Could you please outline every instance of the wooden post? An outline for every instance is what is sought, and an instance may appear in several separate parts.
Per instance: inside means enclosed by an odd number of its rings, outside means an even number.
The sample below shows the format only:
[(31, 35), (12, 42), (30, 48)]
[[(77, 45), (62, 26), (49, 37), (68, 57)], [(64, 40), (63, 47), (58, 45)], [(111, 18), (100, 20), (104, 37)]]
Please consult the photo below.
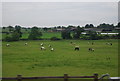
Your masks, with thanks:
[(64, 74), (64, 81), (68, 81), (68, 74)]
[(95, 76), (94, 81), (98, 81), (98, 74), (96, 73), (93, 75)]
[(22, 81), (22, 75), (17, 75), (17, 81)]

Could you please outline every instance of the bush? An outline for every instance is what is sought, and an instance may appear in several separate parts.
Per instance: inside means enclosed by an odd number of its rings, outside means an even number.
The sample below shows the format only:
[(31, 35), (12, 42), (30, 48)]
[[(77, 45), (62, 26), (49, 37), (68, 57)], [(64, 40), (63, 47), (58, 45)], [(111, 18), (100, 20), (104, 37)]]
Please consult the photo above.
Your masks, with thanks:
[(12, 41), (12, 37), (8, 36), (7, 37), (6, 36), (4, 40), (8, 42)]
[(20, 38), (20, 34), (16, 32), (12, 33), (12, 40), (14, 41), (18, 41)]
[(14, 41), (18, 41), (20, 38), (20, 34), (16, 32), (12, 32), (14, 33), (8, 35), (7, 37), (6, 35), (5, 41), (9, 41), (7, 42)]
[(104, 34), (103, 39), (109, 39), (111, 37), (109, 35), (105, 35)]
[(59, 38), (55, 37), (51, 37), (50, 40), (62, 40)]
[(90, 36), (86, 35), (82, 35), (81, 34), (80, 39), (89, 40), (90, 40)]

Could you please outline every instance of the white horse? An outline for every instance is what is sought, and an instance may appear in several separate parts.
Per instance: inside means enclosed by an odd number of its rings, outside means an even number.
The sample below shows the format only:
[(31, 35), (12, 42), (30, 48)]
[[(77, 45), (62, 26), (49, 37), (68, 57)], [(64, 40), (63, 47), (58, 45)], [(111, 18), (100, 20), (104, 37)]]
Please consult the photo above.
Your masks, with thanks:
[(10, 44), (6, 44), (7, 47), (11, 45)]
[(41, 50), (45, 50), (45, 47), (41, 47)]

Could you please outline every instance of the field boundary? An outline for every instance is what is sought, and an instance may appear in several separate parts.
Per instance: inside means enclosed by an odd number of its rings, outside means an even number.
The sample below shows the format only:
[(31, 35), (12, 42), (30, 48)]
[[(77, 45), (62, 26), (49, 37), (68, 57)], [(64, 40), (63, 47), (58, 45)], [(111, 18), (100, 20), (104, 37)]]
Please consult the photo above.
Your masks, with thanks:
[(64, 81), (68, 81), (69, 78), (93, 78), (95, 80), (93, 81), (98, 81), (99, 79), (98, 78), (98, 74), (96, 73), (94, 74), (92, 75), (94, 76), (68, 76), (68, 74), (64, 74), (64, 76), (50, 76), (36, 77), (22, 77), (22, 75), (17, 75), (17, 77), (4, 77), (0, 78), (0, 79), (5, 80), (14, 80), (21, 81), (25, 79), (48, 79), (52, 78), (53, 79), (58, 78), (56, 79), (61, 78), (65, 79), (64, 80)]

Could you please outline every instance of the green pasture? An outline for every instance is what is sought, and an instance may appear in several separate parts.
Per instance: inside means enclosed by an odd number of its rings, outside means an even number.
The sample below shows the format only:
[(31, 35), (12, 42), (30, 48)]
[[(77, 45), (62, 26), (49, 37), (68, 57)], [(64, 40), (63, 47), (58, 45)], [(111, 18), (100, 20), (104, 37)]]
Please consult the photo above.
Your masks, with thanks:
[[(23, 76), (30, 76), (28, 77), (35, 76), (63, 76), (64, 73), (68, 74), (72, 76), (77, 76), (84, 75), (88, 76), (89, 75), (94, 75), (92, 74), (97, 73), (100, 75), (108, 73), (111, 75), (109, 76), (118, 76), (118, 42), (117, 40), (64, 40), (56, 41), (45, 40), (42, 40), (38, 41), (25, 41), (9, 42), (3, 42), (2, 45), (2, 54), (3, 64), (2, 68), (3, 74), (2, 72), (3, 77), (14, 77), (20, 74)], [(76, 45), (78, 45), (80, 46), (80, 50), (75, 52), (74, 47)], [(44, 48), (45, 46), (46, 50), (40, 50), (41, 45), (39, 44), (44, 43)], [(89, 53), (88, 48), (91, 47), (95, 49), (95, 51), (94, 52), (90, 52)], [(48, 47), (49, 43), (54, 49), (54, 51), (50, 51), (50, 48)], [(104, 44), (107, 42), (112, 42), (113, 44), (112, 46)], [(12, 46), (6, 47), (6, 46), (7, 43), (8, 43)], [(73, 44), (70, 43), (71, 41), (75, 43), (75, 45), (71, 45)], [(26, 42), (29, 44), (25, 46), (24, 43)], [(91, 43), (92, 42), (94, 42), (94, 45), (91, 45)], [(88, 41), (90, 42), (90, 44), (88, 44)]]
[[(61, 38), (61, 32), (46, 32), (42, 30), (39, 30), (43, 33), (42, 34), (41, 38), (50, 39), (48, 38), (54, 37)], [(29, 35), (30, 31), (30, 29), (24, 30), (26, 29), (21, 29), (22, 34), (23, 32), (21, 39), (27, 39)], [(2, 33), (2, 39), (6, 39), (4, 38), (8, 35), (6, 33)], [(3, 32), (9, 32), (9, 29), (7, 27), (6, 29), (2, 29)]]
[[(41, 38), (50, 39), (52, 37), (62, 38), (61, 37), (61, 33), (59, 32), (42, 32), (42, 34)], [(21, 39), (27, 39), (29, 35), (29, 33), (23, 33)], [(2, 35), (2, 39), (6, 39), (4, 38), (8, 35), (4, 33)]]
[(0, 39), (2, 39), (2, 33), (0, 33)]
[(43, 32), (42, 34), (44, 35), (40, 38), (48, 38), (48, 39), (52, 37), (62, 38), (61, 37), (61, 32)]
[[(42, 34), (41, 38), (50, 39), (52, 37), (56, 37), (61, 38), (61, 33), (59, 32), (42, 32)], [(29, 33), (23, 33), (22, 37), (23, 39), (27, 39), (29, 35)]]

